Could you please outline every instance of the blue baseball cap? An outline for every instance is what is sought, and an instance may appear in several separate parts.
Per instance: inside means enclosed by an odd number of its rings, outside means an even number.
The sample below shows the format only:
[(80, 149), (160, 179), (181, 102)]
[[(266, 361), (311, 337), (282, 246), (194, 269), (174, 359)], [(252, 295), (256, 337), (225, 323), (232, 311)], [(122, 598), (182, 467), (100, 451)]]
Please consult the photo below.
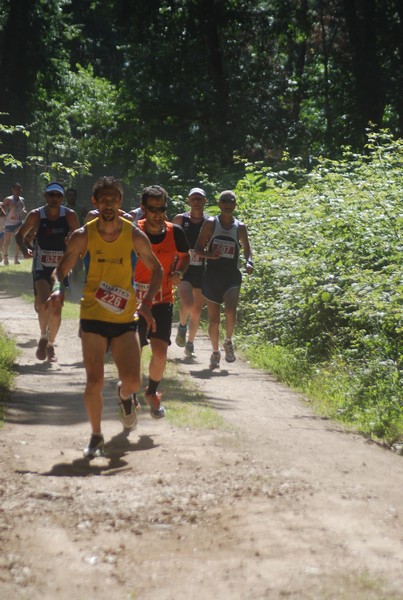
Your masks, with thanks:
[(64, 194), (64, 189), (62, 185), (56, 182), (52, 182), (48, 184), (48, 185), (45, 189), (45, 193), (49, 192), (54, 191), (61, 193), (63, 196)]

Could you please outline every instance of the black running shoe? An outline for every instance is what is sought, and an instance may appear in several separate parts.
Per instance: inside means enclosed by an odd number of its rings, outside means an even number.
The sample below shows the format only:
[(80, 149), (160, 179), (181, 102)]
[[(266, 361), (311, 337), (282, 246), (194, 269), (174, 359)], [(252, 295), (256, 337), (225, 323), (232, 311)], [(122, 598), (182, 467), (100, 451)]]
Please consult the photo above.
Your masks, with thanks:
[(131, 396), (127, 399), (123, 400), (120, 395), (121, 382), (119, 380), (117, 387), (117, 391), (119, 402), (119, 413), (120, 419), (123, 425), (127, 429), (133, 429), (137, 424), (137, 411), (136, 413), (137, 404), (134, 400), (133, 396)]
[(104, 438), (102, 434), (92, 434), (88, 445), (83, 451), (84, 457), (91, 459), (97, 456), (102, 456), (104, 452)]

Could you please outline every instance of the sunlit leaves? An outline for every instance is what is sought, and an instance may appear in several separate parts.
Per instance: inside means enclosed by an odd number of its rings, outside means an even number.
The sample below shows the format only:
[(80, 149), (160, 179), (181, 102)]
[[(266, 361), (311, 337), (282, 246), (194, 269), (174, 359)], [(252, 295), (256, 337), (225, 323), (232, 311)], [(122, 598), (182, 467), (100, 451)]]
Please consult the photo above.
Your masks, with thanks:
[[(245, 221), (249, 224), (252, 243), (255, 250), (255, 277), (245, 279), (240, 314), (242, 328), (259, 331), (260, 341), (295, 349), (304, 349), (311, 364), (325, 364), (342, 355), (346, 365), (358, 377), (357, 394), (364, 394), (367, 400), (361, 400), (366, 410), (380, 399), (381, 390), (386, 403), (392, 398), (398, 398), (402, 405), (403, 327), (403, 271), (401, 231), (403, 204), (401, 191), (403, 187), (403, 143), (393, 140), (387, 132), (370, 135), (366, 156), (352, 155), (350, 151), (339, 161), (320, 159), (310, 174), (301, 170), (299, 181), (295, 169), (292, 174), (265, 173), (262, 167), (250, 168), (237, 188)], [(371, 377), (359, 373), (369, 365)], [(262, 182), (265, 175), (269, 175), (265, 190)], [(388, 409), (383, 407), (383, 423)], [(350, 402), (357, 402), (354, 394)]]

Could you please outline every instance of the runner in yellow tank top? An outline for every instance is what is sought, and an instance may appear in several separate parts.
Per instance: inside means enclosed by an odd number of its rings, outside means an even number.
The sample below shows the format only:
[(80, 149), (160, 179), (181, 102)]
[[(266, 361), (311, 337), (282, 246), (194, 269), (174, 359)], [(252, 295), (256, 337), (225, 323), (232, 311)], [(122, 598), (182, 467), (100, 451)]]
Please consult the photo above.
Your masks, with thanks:
[(102, 177), (94, 184), (92, 202), (99, 212), (98, 218), (74, 232), (69, 240), (66, 250), (58, 266), (53, 273), (53, 287), (48, 302), (60, 307), (64, 300), (63, 278), (69, 273), (78, 258), (83, 258), (87, 273), (80, 313), (80, 333), (87, 380), (84, 395), (84, 402), (92, 430), (90, 441), (83, 454), (90, 459), (103, 451), (104, 439), (101, 431), (102, 393), (104, 378), (104, 357), (109, 346), (119, 374), (118, 395), (121, 422), (128, 429), (135, 428), (137, 421), (136, 409), (133, 396), (140, 386), (140, 347), (136, 332), (137, 322), (134, 316), (136, 304), (132, 283), (134, 256), (140, 257), (150, 270), (151, 278), (148, 291), (136, 311), (146, 320), (148, 327), (155, 331), (155, 322), (151, 313), (152, 299), (161, 286), (162, 268), (151, 249), (151, 245), (146, 235), (119, 215), (123, 197), (123, 189), (121, 183), (112, 177)]
[(81, 319), (92, 319), (116, 323), (127, 323), (134, 320), (134, 314), (136, 310), (136, 296), (134, 291), (132, 274), (136, 261), (136, 255), (133, 249), (131, 237), (132, 223), (122, 219), (122, 231), (118, 238), (112, 242), (108, 242), (103, 239), (98, 230), (98, 218), (87, 224), (87, 251), (83, 260), (86, 273), (86, 281), (81, 302)]

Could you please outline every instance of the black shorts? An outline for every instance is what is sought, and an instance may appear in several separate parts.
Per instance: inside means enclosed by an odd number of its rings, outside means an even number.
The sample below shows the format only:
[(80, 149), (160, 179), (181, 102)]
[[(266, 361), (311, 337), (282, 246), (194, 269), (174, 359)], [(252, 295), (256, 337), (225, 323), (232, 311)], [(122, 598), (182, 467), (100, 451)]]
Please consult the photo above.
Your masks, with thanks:
[(193, 288), (202, 288), (202, 284), (204, 273), (204, 266), (194, 266), (190, 265), (184, 274), (182, 280), (190, 283)]
[(106, 338), (107, 338), (109, 344), (111, 339), (118, 337), (130, 331), (137, 332), (138, 320), (133, 321), (126, 323), (115, 323), (89, 319), (80, 319), (80, 332), (83, 331), (87, 333), (94, 333)]
[(152, 314), (156, 322), (156, 333), (152, 332), (151, 330), (147, 331), (147, 324), (145, 319), (140, 314), (138, 328), (140, 339), (140, 343), (141, 347), (148, 345), (148, 338), (155, 338), (167, 342), (169, 346), (171, 343), (170, 336), (171, 336), (173, 312), (173, 303), (160, 303), (152, 305)]
[(242, 281), (242, 275), (240, 270), (225, 272), (222, 271), (206, 270), (203, 281), (202, 289), (202, 293), (205, 298), (210, 301), (219, 304), (223, 303), (225, 293), (232, 288), (240, 288)]
[[(51, 288), (53, 284), (52, 281), (51, 276), (54, 270), (54, 267), (50, 268), (46, 268), (38, 270), (33, 271), (34, 294), (36, 295), (36, 291), (35, 282), (40, 280), (44, 280), (48, 282)], [(69, 287), (69, 277), (67, 276), (63, 279), (63, 283), (66, 288)]]

